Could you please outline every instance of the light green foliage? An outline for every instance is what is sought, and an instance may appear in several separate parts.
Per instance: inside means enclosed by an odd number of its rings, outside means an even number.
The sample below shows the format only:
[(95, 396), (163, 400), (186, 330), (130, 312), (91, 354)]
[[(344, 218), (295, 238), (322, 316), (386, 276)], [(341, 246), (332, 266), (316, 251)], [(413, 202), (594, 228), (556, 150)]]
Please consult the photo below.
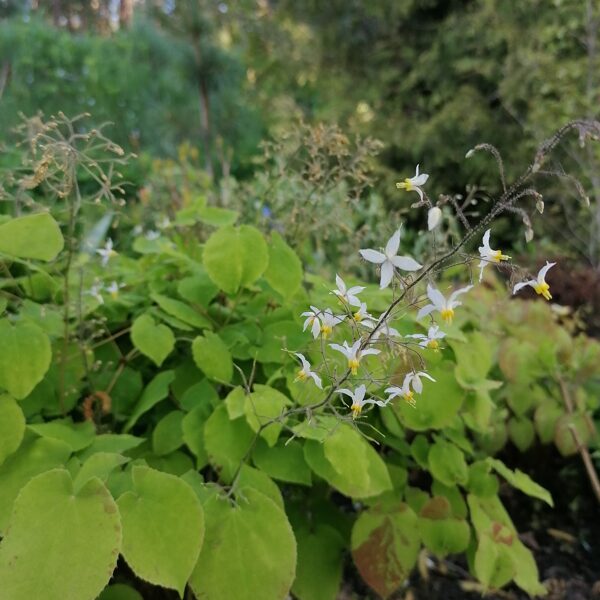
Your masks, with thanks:
[(470, 535), (470, 529), (468, 524), (463, 518), (457, 518), (453, 515), (450, 503), (446, 497), (440, 496), (435, 496), (424, 503), (419, 512), (419, 530), (424, 544), (431, 552), (439, 557), (445, 557), (446, 555), (465, 551), (469, 545)]
[(0, 319), (0, 378), (0, 386), (15, 398), (19, 400), (26, 397), (42, 379), (48, 370), (52, 356), (50, 342), (47, 335), (38, 327), (28, 322), (23, 322), (12, 325), (7, 319)]
[(134, 425), (141, 416), (167, 397), (169, 390), (169, 386), (172, 382), (175, 376), (174, 371), (165, 371), (156, 375), (145, 388), (129, 419), (126, 424), (124, 430), (126, 433)]
[[(126, 205), (110, 195), (125, 159), (113, 144), (102, 155), (102, 132), (75, 121), (76, 141), (47, 146), (52, 135), (69, 135), (69, 127), (35, 117), (22, 126), (20, 148), (1, 159), (21, 165), (8, 178), (0, 168), (0, 192), (11, 200), (0, 218), (0, 528), (0, 597), (135, 599), (160, 586), (202, 599), (335, 600), (350, 565), (383, 598), (400, 594), (422, 551), (441, 557), (465, 552), (470, 572), (487, 590), (514, 583), (531, 595), (543, 592), (535, 563), (498, 498), (499, 481), (551, 505), (551, 495), (526, 474), (492, 457), (509, 443), (523, 453), (540, 442), (551, 443), (566, 457), (577, 453), (573, 431), (593, 450), (600, 345), (578, 332), (581, 323), (541, 302), (504, 300), (488, 266), (485, 281), (462, 296), (452, 325), (431, 314), (446, 335), (436, 351), (406, 336), (429, 328), (413, 314), (428, 281), (446, 291), (464, 277), (463, 257), (477, 255), (477, 233), (454, 259), (406, 277), (403, 288), (379, 290), (377, 268), (357, 259), (357, 248), (380, 248), (399, 222), (388, 209), (402, 213), (417, 195), (399, 196), (387, 181), (369, 190), (372, 168), (411, 175), (417, 159), (432, 176), (424, 191), (443, 205), (443, 223), (434, 234), (422, 230), (420, 207), (403, 217), (400, 251), (428, 265), (461, 239), (461, 227), (442, 194), (459, 194), (468, 180), (476, 203), (502, 185), (475, 161), (466, 166), (449, 160), (449, 145), (479, 142), (482, 130), (513, 143), (515, 124), (504, 134), (477, 107), (491, 97), (519, 101), (520, 91), (496, 88), (497, 63), (474, 52), (455, 24), (487, 23), (496, 1), (463, 11), (434, 2), (426, 12), (415, 6), (303, 7), (302, 23), (288, 17), (300, 9), (283, 0), (267, 16), (230, 4), (227, 13), (207, 2), (196, 11), (177, 1), (169, 14), (146, 2), (147, 18), (160, 20), (161, 35), (141, 19), (118, 33), (56, 35), (63, 51), (46, 58), (40, 50), (48, 32), (32, 37), (31, 62), (6, 54), (13, 70), (1, 101), (8, 112), (22, 94), (22, 72), (32, 74), (36, 95), (60, 62), (65, 93), (89, 99), (72, 80), (97, 80), (93, 95), (102, 116), (107, 84), (124, 125), (117, 133), (138, 151), (157, 143), (171, 158), (146, 157), (123, 173)], [(180, 98), (182, 76), (192, 88), (199, 136), (175, 152), (172, 135), (151, 143), (161, 128), (135, 130), (142, 99), (163, 88), (168, 101)], [(239, 126), (228, 102), (244, 103), (247, 93), (272, 106), (262, 162), (245, 162), (250, 150), (228, 145)], [(268, 23), (290, 42), (280, 54), (304, 57), (337, 39), (346, 63), (325, 91), (317, 83), (327, 70), (319, 61), (278, 69), (271, 59)], [(388, 324), (402, 335), (375, 339), (332, 291), (336, 271), (350, 285), (366, 286), (359, 296), (377, 319), (395, 301)], [(345, 364), (327, 345), (360, 339), (383, 352), (361, 362), (359, 374), (345, 376)], [(360, 83), (328, 117), (342, 116), (361, 137), (312, 121), (364, 66)], [(266, 60), (239, 70), (245, 92), (226, 99), (229, 51)], [(300, 314), (313, 305), (343, 315), (332, 331), (314, 336)], [(433, 376), (411, 397), (384, 401), (388, 385), (401, 385), (406, 374), (422, 370)], [(165, 66), (135, 99), (120, 92), (129, 71), (136, 85), (149, 78), (148, 62), (132, 70), (139, 52)], [(367, 398), (379, 401), (353, 413), (338, 387), (355, 388), (367, 384)], [(346, 33), (367, 22), (366, 42), (342, 34), (332, 9), (348, 17)], [(300, 377), (296, 352), (303, 352), (323, 383)], [(409, 65), (400, 81), (395, 70), (380, 81), (379, 52), (387, 63)], [(459, 69), (439, 58), (466, 46), (470, 59)], [(495, 31), (482, 48), (503, 54), (507, 31)], [(381, 145), (366, 136), (379, 131), (390, 144), (378, 167), (372, 163)], [(373, 82), (399, 94), (400, 112), (379, 96)], [(0, 26), (0, 51), (26, 29)], [(288, 127), (298, 105), (310, 107), (304, 123)], [(505, 242), (509, 227), (494, 222), (493, 244)], [(294, 87), (283, 94), (272, 79), (271, 68)], [(167, 108), (173, 124), (184, 118), (181, 101)], [(112, 48), (102, 61), (105, 37), (123, 54), (116, 65)], [(387, 118), (401, 115), (404, 125), (401, 140)], [(83, 140), (95, 148), (81, 169)], [(101, 257), (110, 236), (119, 255)], [(118, 571), (107, 586), (120, 552), (128, 566)], [(74, 40), (93, 54), (83, 64)], [(107, 163), (115, 181), (95, 172)], [(85, 23), (98, 23), (97, 13), (83, 12)], [(429, 130), (404, 120), (409, 112)], [(245, 15), (244, 43), (236, 22)], [(503, 10), (498, 17), (503, 26), (513, 18)], [(515, 256), (526, 254), (519, 245), (506, 251)], [(50, 146), (52, 159), (48, 170), (43, 157)], [(332, 37), (321, 37), (323, 18)], [(483, 79), (484, 95), (471, 80)], [(473, 106), (466, 122), (457, 117)]]
[(121, 526), (117, 507), (109, 492), (97, 478), (90, 480), (76, 493), (68, 471), (58, 469), (49, 471), (33, 478), (22, 490), (15, 502), (8, 531), (0, 546), (0, 597), (4, 600), (28, 600), (32, 598), (46, 598), (50, 600), (94, 600), (108, 582), (115, 567), (121, 546)]
[(71, 452), (70, 448), (64, 442), (43, 438), (37, 438), (32, 436), (26, 438), (17, 451), (8, 457), (0, 468), (0, 531), (5, 533), (12, 509), (13, 503), (22, 487), (33, 477), (46, 471), (66, 464)]
[(181, 411), (173, 411), (164, 416), (153, 431), (152, 438), (153, 451), (159, 456), (168, 454), (176, 450), (184, 443), (183, 432), (183, 420), (186, 415)]
[(29, 425), (29, 429), (33, 431), (39, 436), (48, 438), (63, 442), (74, 452), (82, 450), (88, 446), (93, 442), (95, 433), (93, 424), (88, 421), (81, 423), (74, 423), (70, 419), (66, 420), (55, 420), (39, 424)]
[(353, 560), (366, 582), (383, 598), (389, 597), (403, 584), (416, 562), (420, 546), (420, 535), (417, 516), (406, 504), (388, 504), (384, 503), (362, 512), (353, 527), (351, 544)]
[(225, 382), (230, 382), (233, 375), (233, 362), (229, 350), (221, 338), (216, 334), (208, 332), (203, 336), (198, 336), (194, 341), (192, 345), (192, 353), (196, 364), (205, 374), (210, 379)]
[(138, 576), (152, 583), (178, 590), (181, 596), (196, 562), (204, 539), (204, 513), (196, 495), (190, 486), (179, 478), (144, 467), (134, 466), (133, 471), (133, 490), (122, 495), (118, 500), (123, 529), (123, 557)]
[(271, 423), (283, 414), (285, 410), (291, 403), (288, 398), (276, 390), (268, 386), (256, 384), (252, 393), (245, 397), (245, 412), (248, 423), (255, 433), (260, 430), (260, 434), (267, 442), (271, 447), (276, 443), (283, 425), (283, 423), (279, 421)]
[(289, 441), (285, 443), (279, 443), (271, 447), (264, 443), (258, 443), (255, 448), (253, 454), (253, 461), (260, 469), (275, 479), (292, 483), (310, 485), (312, 480), (311, 475), (311, 471), (305, 460), (302, 445), (295, 441)]
[(267, 269), (264, 276), (266, 280), (273, 289), (286, 298), (293, 296), (299, 288), (302, 282), (303, 273), (301, 261), (293, 250), (286, 243), (278, 232), (272, 232), (269, 247), (269, 261)]
[(210, 328), (210, 322), (203, 316), (197, 312), (190, 306), (178, 300), (170, 298), (161, 294), (153, 294), (152, 299), (168, 314), (183, 322), (196, 328)]
[(438, 440), (431, 446), (428, 456), (429, 469), (434, 477), (447, 486), (451, 486), (457, 483), (462, 484), (466, 484), (468, 477), (468, 473), (467, 466), (464, 455), (459, 448), (452, 444), (442, 440)]
[(268, 250), (267, 245), (261, 233), (251, 226), (243, 226), (236, 228), (229, 226), (220, 229), (211, 235), (205, 246), (203, 256), (203, 263), (210, 278), (224, 291), (230, 294), (237, 292), (240, 287), (251, 284), (264, 272), (268, 265)]
[(204, 428), (204, 445), (211, 463), (222, 469), (222, 475), (226, 481), (232, 476), (240, 461), (249, 449), (253, 439), (253, 433), (243, 417), (230, 421), (225, 405), (221, 406), (215, 410), (207, 421)]
[(58, 223), (49, 213), (38, 213), (10, 220), (0, 225), (0, 254), (4, 254), (21, 259), (35, 259), (45, 261), (53, 261), (63, 248), (64, 242)]
[(80, 467), (74, 479), (74, 487), (76, 492), (91, 479), (96, 478), (105, 483), (113, 471), (122, 465), (128, 462), (129, 459), (120, 454), (104, 452), (96, 452), (89, 457)]
[(167, 326), (163, 324), (157, 324), (151, 316), (145, 314), (138, 317), (133, 323), (131, 333), (131, 338), (134, 345), (140, 352), (151, 359), (157, 366), (161, 366), (168, 355), (172, 352), (175, 345), (175, 338), (171, 329)]
[(234, 598), (241, 600), (279, 600), (286, 596), (294, 581), (296, 565), (296, 544), (292, 530), (284, 512), (271, 500), (261, 493), (251, 488), (242, 488), (234, 506), (228, 499), (214, 495), (204, 503), (207, 527), (205, 541), (196, 566), (189, 583), (197, 597), (215, 600), (227, 600)]
[(304, 447), (306, 461), (314, 472), (342, 493), (354, 498), (366, 498), (376, 496), (392, 488), (391, 481), (385, 464), (370, 444), (348, 425), (341, 425), (332, 433), (326, 437), (323, 443), (311, 440), (306, 441)]
[(7, 395), (0, 395), (0, 464), (20, 446), (25, 430), (25, 419), (22, 411), (17, 402)]
[(525, 473), (517, 469), (513, 471), (508, 468), (500, 461), (496, 459), (488, 458), (487, 461), (492, 467), (514, 487), (533, 497), (539, 498), (553, 507), (553, 501), (551, 496), (548, 491), (536, 483)]

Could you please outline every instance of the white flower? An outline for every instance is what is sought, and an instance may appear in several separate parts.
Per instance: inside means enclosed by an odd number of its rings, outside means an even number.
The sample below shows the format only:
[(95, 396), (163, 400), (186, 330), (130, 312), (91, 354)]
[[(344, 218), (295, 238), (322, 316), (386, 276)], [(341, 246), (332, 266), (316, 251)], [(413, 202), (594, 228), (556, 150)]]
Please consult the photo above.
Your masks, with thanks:
[(322, 384), (321, 379), (315, 372), (311, 370), (311, 366), (302, 353), (295, 353), (295, 356), (299, 358), (302, 364), (302, 369), (298, 373), (296, 379), (297, 380), (305, 381), (309, 377), (313, 379), (315, 384), (318, 388), (322, 389)]
[(146, 240), (150, 241), (154, 241), (161, 237), (161, 233), (159, 231), (153, 230), (149, 230), (151, 231), (146, 232), (145, 236), (144, 236)]
[(311, 311), (305, 312), (300, 316), (307, 317), (302, 328), (304, 332), (310, 325), (312, 336), (316, 339), (321, 332), (325, 339), (331, 334), (334, 327), (338, 324), (343, 321), (344, 317), (334, 315), (330, 308), (323, 311), (311, 305)]
[(390, 326), (387, 319), (383, 321), (381, 317), (377, 321), (371, 320), (366, 320), (362, 321), (362, 325), (372, 330), (379, 324), (380, 324), (376, 331), (372, 334), (371, 341), (376, 341), (383, 337), (402, 337), (400, 333), (394, 328)]
[(479, 251), (481, 259), (480, 264), (479, 262), (480, 274), (479, 281), (481, 281), (483, 276), (483, 271), (486, 266), (491, 263), (500, 263), (501, 261), (510, 259), (511, 257), (503, 254), (501, 250), (493, 250), (490, 246), (490, 237), (491, 231), (489, 228), (484, 234), (482, 241), (483, 245), (479, 247)]
[(143, 232), (143, 227), (141, 224), (137, 224), (133, 229), (132, 232), (134, 236), (138, 236), (142, 234)]
[(119, 290), (125, 286), (125, 284), (121, 283), (120, 284), (115, 281), (112, 281), (110, 285), (106, 288), (106, 290), (110, 295), (113, 300), (116, 300), (119, 294)]
[(348, 389), (340, 389), (336, 392), (346, 395), (350, 397), (352, 401), (351, 408), (353, 414), (353, 418), (356, 418), (362, 411), (363, 406), (370, 404), (377, 405), (384, 408), (387, 404), (387, 401), (376, 400), (372, 399), (365, 399), (366, 389), (365, 385), (362, 384), (353, 391)]
[(474, 286), (470, 285), (453, 292), (448, 299), (437, 289), (430, 284), (427, 285), (427, 295), (431, 303), (421, 308), (416, 316), (418, 320), (434, 311), (439, 311), (441, 316), (447, 323), (451, 323), (454, 316), (454, 309), (463, 303), (456, 300), (458, 296), (467, 292)]
[(375, 349), (360, 349), (363, 340), (359, 339), (350, 347), (346, 341), (344, 341), (342, 346), (335, 344), (330, 344), (330, 347), (337, 351), (338, 351), (345, 355), (348, 361), (348, 367), (351, 371), (352, 375), (356, 375), (361, 358), (368, 355), (377, 355), (382, 351)]
[(372, 249), (361, 249), (360, 253), (363, 258), (369, 262), (381, 265), (381, 270), (380, 289), (388, 287), (393, 277), (395, 267), (405, 271), (415, 271), (423, 267), (411, 257), (407, 256), (397, 256), (400, 243), (400, 229), (398, 229), (388, 241), (383, 253)]
[(550, 287), (548, 283), (545, 281), (545, 277), (550, 268), (552, 268), (557, 263), (552, 263), (546, 262), (546, 265), (540, 269), (536, 279), (534, 279), (519, 283), (514, 286), (513, 295), (526, 286), (531, 286), (538, 295), (542, 295), (548, 301), (552, 299), (552, 297), (549, 291)]
[(365, 321), (365, 322), (369, 322), (373, 320), (373, 317), (367, 311), (367, 307), (366, 303), (361, 303), (359, 308), (353, 315), (353, 319), (358, 323)]
[(357, 298), (356, 294), (362, 292), (365, 288), (361, 286), (354, 286), (348, 289), (343, 281), (339, 275), (336, 275), (336, 282), (337, 288), (331, 292), (336, 295), (341, 300), (345, 303), (354, 306), (361, 306), (361, 301)]
[[(435, 382), (434, 378), (424, 372), (412, 372), (405, 375), (402, 387), (394, 386), (390, 387), (385, 390), (385, 393), (389, 394), (387, 401), (388, 402), (399, 396), (411, 405), (415, 406), (414, 392), (421, 394), (423, 389), (423, 385), (421, 379), (423, 377)], [(413, 389), (411, 391), (411, 385)]]
[(407, 338), (411, 338), (420, 340), (418, 345), (423, 348), (427, 348), (435, 350), (439, 350), (439, 344), (438, 340), (443, 338), (447, 335), (443, 332), (439, 331), (439, 325), (434, 325), (429, 328), (427, 335), (423, 334), (414, 334), (404, 336)]
[(319, 315), (321, 311), (317, 308), (311, 305), (311, 311), (302, 312), (301, 316), (307, 317), (303, 325), (303, 331), (306, 331), (307, 327), (310, 326), (312, 335), (316, 339), (320, 332), (321, 328), (321, 324), (319, 319)]
[(103, 284), (99, 283), (95, 283), (88, 291), (84, 292), (85, 294), (89, 295), (96, 300), (99, 304), (104, 305), (104, 300), (100, 292), (103, 290)]
[(96, 253), (101, 256), (101, 263), (104, 268), (107, 265), (110, 259), (118, 254), (113, 248), (113, 242), (111, 238), (108, 238), (105, 244), (104, 248), (96, 249)]
[(421, 200), (423, 200), (423, 192), (420, 188), (428, 181), (429, 175), (424, 173), (419, 175), (419, 165), (417, 165), (415, 175), (414, 177), (405, 179), (401, 182), (396, 183), (396, 187), (399, 189), (404, 189), (407, 191), (416, 191), (419, 195)]
[(431, 231), (437, 227), (441, 221), (442, 215), (442, 210), (438, 207), (431, 207), (428, 212), (428, 230)]

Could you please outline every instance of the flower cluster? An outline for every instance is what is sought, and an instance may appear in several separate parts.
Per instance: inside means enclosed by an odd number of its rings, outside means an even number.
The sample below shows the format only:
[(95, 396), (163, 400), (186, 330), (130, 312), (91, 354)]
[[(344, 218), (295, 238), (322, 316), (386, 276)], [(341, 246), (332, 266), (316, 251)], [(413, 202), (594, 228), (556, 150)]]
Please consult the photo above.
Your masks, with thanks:
[[(411, 343), (417, 343), (418, 347), (436, 352), (440, 351), (440, 343), (447, 335), (433, 319), (436, 312), (446, 325), (451, 325), (457, 308), (463, 303), (457, 298), (473, 289), (473, 284), (452, 291), (447, 297), (429, 281), (426, 288), (426, 297), (430, 301), (418, 310), (416, 317), (418, 321), (430, 316), (430, 325), (426, 334), (418, 333), (402, 335), (390, 325), (392, 310), (403, 296), (393, 302), (391, 306), (378, 317), (369, 314), (367, 305), (359, 296), (365, 290), (365, 286), (347, 286), (340, 276), (336, 275), (336, 289), (331, 291), (342, 306), (343, 314), (335, 314), (331, 308), (320, 309), (314, 306), (300, 316), (305, 317), (303, 330), (310, 329), (314, 339), (326, 340), (332, 336), (334, 328), (343, 323), (350, 323), (354, 333), (352, 341), (343, 340), (341, 344), (335, 343), (327, 344), (331, 349), (343, 355), (346, 361), (346, 371), (332, 387), (330, 394), (337, 393), (350, 399), (350, 408), (353, 419), (359, 417), (366, 405), (385, 407), (398, 397), (412, 406), (416, 406), (415, 394), (423, 393), (423, 378), (435, 383), (434, 377), (424, 371), (415, 369), (405, 374), (402, 385), (393, 385), (384, 389), (385, 398), (368, 397), (367, 386), (362, 382), (353, 389), (338, 386), (354, 377), (359, 377), (364, 357), (380, 355), (383, 349), (375, 347), (382, 342), (390, 345), (394, 342), (406, 347)], [(412, 273), (422, 270), (423, 266), (411, 256), (399, 255), (402, 230), (398, 227), (382, 249), (362, 249), (358, 252), (364, 260), (378, 266), (381, 290), (387, 288), (396, 280), (404, 293), (432, 270), (427, 270), (411, 283), (404, 279), (400, 272)], [(423, 204), (428, 204), (428, 230), (432, 231), (441, 222), (442, 212), (438, 207), (433, 207), (422, 188), (430, 177), (424, 173), (420, 173), (417, 165), (415, 176), (397, 184), (397, 188), (417, 192)], [(479, 250), (479, 282), (483, 277), (484, 269), (490, 264), (497, 264), (510, 260), (510, 256), (490, 246), (491, 229), (486, 229)], [(545, 277), (548, 271), (556, 263), (547, 263), (540, 271), (537, 278), (515, 284), (513, 295), (528, 285), (547, 300), (552, 298)], [(314, 371), (303, 354), (294, 353), (302, 364), (295, 381), (304, 381), (311, 379), (318, 388), (323, 389), (321, 377)], [(370, 375), (367, 371), (362, 378), (372, 382)], [(326, 344), (322, 343), (322, 351), (324, 356)], [(330, 378), (335, 379), (328, 370)]]

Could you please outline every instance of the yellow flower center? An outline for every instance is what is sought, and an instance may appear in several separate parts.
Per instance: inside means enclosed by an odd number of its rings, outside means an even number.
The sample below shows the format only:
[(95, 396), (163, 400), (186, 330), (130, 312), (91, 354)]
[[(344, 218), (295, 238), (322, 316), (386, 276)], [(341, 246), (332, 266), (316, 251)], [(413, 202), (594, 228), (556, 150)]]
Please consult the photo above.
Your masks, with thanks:
[(506, 255), (503, 254), (501, 250), (496, 250), (491, 253), (492, 260), (497, 263), (501, 262), (503, 260), (507, 260), (511, 258), (510, 256)]
[(437, 340), (433, 339), (434, 340), (429, 340), (427, 344), (427, 347), (434, 350), (438, 350), (439, 348), (439, 343)]
[(552, 296), (549, 291), (549, 284), (544, 281), (545, 282), (534, 284), (533, 288), (538, 295), (542, 295), (548, 301), (552, 299)]
[(415, 405), (414, 393), (410, 390), (402, 395), (405, 401), (409, 404), (413, 406)]
[(359, 404), (353, 404), (351, 408), (353, 415), (353, 419), (357, 418), (361, 413), (362, 411), (362, 406)]
[(348, 363), (348, 367), (350, 368), (352, 375), (356, 375), (358, 370), (359, 364), (359, 360), (356, 358), (352, 359), (349, 359)]
[(303, 381), (304, 380), (307, 378), (307, 375), (305, 371), (304, 370), (300, 370), (297, 374), (296, 379), (297, 380)]
[(355, 312), (357, 313), (354, 313), (353, 317), (356, 322), (361, 322), (363, 318), (362, 314), (359, 312)]
[(406, 178), (403, 182), (399, 182), (396, 184), (398, 189), (405, 189), (406, 191), (410, 191), (414, 190), (414, 187), (412, 183), (409, 178)]
[(111, 298), (114, 300), (116, 300), (117, 299), (119, 294), (118, 290), (112, 290), (110, 293)]
[(330, 336), (332, 332), (332, 327), (328, 325), (322, 325), (321, 328), (321, 332), (324, 338), (326, 338)]
[(442, 319), (446, 321), (449, 324), (451, 324), (454, 316), (454, 310), (450, 308), (446, 308), (440, 311), (440, 312)]

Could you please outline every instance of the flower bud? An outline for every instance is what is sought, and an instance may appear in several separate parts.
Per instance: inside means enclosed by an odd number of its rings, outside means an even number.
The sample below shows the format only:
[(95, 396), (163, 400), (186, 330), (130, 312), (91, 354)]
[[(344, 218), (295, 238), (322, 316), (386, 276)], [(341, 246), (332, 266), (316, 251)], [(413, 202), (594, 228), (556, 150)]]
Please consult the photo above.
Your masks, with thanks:
[(442, 216), (442, 212), (440, 208), (436, 206), (431, 208), (428, 212), (428, 230), (431, 231), (438, 226), (441, 221)]

